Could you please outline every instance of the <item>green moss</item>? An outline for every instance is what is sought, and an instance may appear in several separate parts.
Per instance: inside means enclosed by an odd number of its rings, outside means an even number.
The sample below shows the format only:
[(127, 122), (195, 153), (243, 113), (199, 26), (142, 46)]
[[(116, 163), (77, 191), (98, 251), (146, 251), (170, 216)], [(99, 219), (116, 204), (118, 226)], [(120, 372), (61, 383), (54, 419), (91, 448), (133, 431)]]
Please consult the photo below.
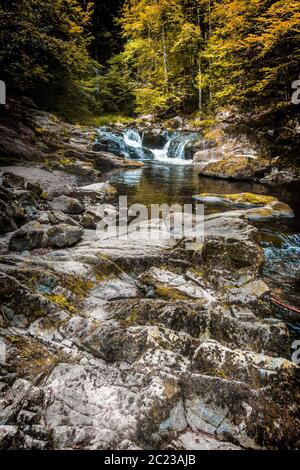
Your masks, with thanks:
[(85, 279), (75, 276), (70, 275), (63, 279), (63, 284), (72, 292), (77, 296), (83, 299), (87, 296), (88, 292), (94, 287), (95, 283), (90, 279)]
[(41, 375), (44, 377), (48, 377), (56, 365), (63, 362), (69, 362), (67, 355), (60, 351), (53, 354), (42, 345), (38, 340), (31, 338), (26, 338), (22, 336), (7, 336), (6, 339), (15, 347), (18, 352), (18, 356), (16, 362), (16, 371), (20, 377), (30, 377), (34, 378)]
[(128, 324), (135, 323), (139, 315), (139, 314), (137, 310), (133, 310), (130, 314), (126, 319), (125, 321), (127, 325)]
[(180, 293), (174, 289), (168, 287), (162, 286), (160, 287), (156, 287), (155, 290), (155, 294), (163, 299), (170, 300), (174, 301), (187, 300), (188, 297), (183, 294)]
[(54, 294), (46, 294), (45, 296), (48, 300), (52, 302), (61, 308), (67, 310), (72, 313), (75, 313), (77, 310), (74, 305), (71, 304), (70, 301), (67, 300), (66, 297), (61, 294), (58, 295)]
[(43, 127), (38, 127), (36, 128), (35, 129), (35, 134), (39, 136), (40, 136), (44, 135), (47, 131), (47, 129)]
[(204, 272), (194, 267), (190, 267), (189, 270), (191, 272), (197, 276), (199, 277), (203, 277), (204, 276)]

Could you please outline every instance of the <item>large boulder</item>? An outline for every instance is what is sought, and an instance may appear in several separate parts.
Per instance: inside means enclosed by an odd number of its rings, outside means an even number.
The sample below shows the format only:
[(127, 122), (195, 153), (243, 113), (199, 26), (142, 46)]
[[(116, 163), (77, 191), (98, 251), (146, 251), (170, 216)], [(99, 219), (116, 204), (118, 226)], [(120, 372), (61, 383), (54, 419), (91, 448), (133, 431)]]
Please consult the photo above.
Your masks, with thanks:
[(205, 239), (202, 251), (202, 257), (205, 264), (211, 271), (218, 270), (234, 272), (238, 270), (249, 270), (253, 273), (258, 273), (263, 263), (263, 254), (257, 243), (259, 238), (258, 230), (251, 226), (245, 221), (239, 218), (235, 218), (227, 217), (225, 213), (223, 217), (206, 220), (205, 225)]
[(83, 213), (85, 209), (83, 204), (79, 201), (77, 199), (71, 198), (67, 196), (59, 196), (53, 200), (52, 205), (53, 210), (62, 212), (73, 215), (78, 215)]
[(46, 248), (48, 240), (42, 225), (39, 222), (33, 221), (28, 223), (15, 232), (10, 239), (9, 248), (13, 251), (19, 251), (19, 252), (41, 248)]
[(83, 238), (84, 230), (80, 227), (73, 226), (69, 225), (61, 224), (56, 226), (49, 229), (47, 235), (49, 240), (49, 244), (53, 247), (62, 248), (66, 247), (70, 247), (74, 245), (81, 240), (82, 236)]
[(270, 166), (269, 161), (246, 156), (235, 156), (219, 161), (211, 162), (207, 165), (200, 171), (200, 175), (208, 177), (214, 177), (222, 179), (247, 180), (251, 179), (255, 177), (261, 177), (269, 170)]
[(237, 137), (229, 136), (224, 134), (224, 130), (212, 132), (212, 135), (216, 134), (213, 142), (211, 139), (207, 141), (207, 149), (203, 145), (203, 149), (195, 153), (194, 158), (194, 162), (199, 165), (200, 175), (224, 179), (245, 180), (256, 178), (261, 178), (270, 170), (271, 166), (270, 161), (257, 146), (257, 144), (251, 141), (244, 135)]

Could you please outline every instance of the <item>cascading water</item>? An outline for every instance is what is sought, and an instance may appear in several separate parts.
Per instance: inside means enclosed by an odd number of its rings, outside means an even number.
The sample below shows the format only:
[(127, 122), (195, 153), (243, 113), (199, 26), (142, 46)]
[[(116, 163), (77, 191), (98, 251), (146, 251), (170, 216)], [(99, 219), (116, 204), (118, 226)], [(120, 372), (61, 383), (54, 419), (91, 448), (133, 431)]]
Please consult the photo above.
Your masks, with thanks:
[(263, 242), (265, 261), (263, 271), (264, 275), (268, 278), (269, 282), (280, 290), (283, 290), (291, 300), (294, 305), (300, 305), (299, 301), (300, 285), (300, 234), (276, 234), (275, 242)]
[(137, 129), (129, 129), (124, 132), (124, 140), (125, 144), (130, 146), (138, 148), (142, 148), (142, 137)]
[[(137, 129), (128, 129), (124, 132), (123, 137), (125, 145), (128, 148), (134, 149), (135, 153), (139, 156), (138, 157), (142, 159), (145, 155), (143, 148), (142, 140), (142, 136), (141, 135)], [(130, 152), (129, 150), (129, 154), (130, 156)]]
[(163, 148), (149, 148), (143, 145), (143, 136), (136, 128), (131, 128), (124, 130), (109, 130), (106, 128), (100, 128), (98, 132), (98, 137), (95, 146), (95, 150), (102, 150), (115, 153), (124, 157), (129, 158), (147, 160), (152, 159), (170, 164), (193, 164), (192, 159), (186, 159), (186, 149), (187, 145), (200, 138), (197, 133), (166, 132), (161, 133), (164, 137), (166, 142)]
[(267, 260), (264, 268), (266, 273), (270, 275), (273, 275), (277, 273), (288, 273), (290, 277), (292, 275), (300, 279), (300, 234), (294, 234), (290, 235), (282, 234), (277, 236), (279, 240), (279, 246), (273, 243), (263, 243), (265, 255)]

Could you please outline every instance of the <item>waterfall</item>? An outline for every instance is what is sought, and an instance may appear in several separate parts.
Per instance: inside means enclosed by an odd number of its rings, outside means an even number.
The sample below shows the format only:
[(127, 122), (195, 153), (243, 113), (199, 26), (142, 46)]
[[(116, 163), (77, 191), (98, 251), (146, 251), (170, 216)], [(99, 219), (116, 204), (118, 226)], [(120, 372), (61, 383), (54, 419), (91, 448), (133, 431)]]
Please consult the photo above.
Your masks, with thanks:
[(142, 148), (142, 137), (138, 130), (136, 129), (127, 129), (124, 133), (124, 140), (125, 144), (131, 147), (140, 148)]
[(127, 158), (146, 160), (152, 159), (170, 164), (194, 164), (191, 159), (186, 158), (186, 149), (188, 144), (199, 139), (199, 134), (190, 132), (188, 133), (183, 133), (176, 131), (172, 132), (162, 131), (166, 141), (164, 148), (150, 149), (143, 146), (143, 135), (137, 128), (130, 128), (125, 130), (109, 129), (105, 127), (99, 129), (97, 139), (94, 148), (98, 150), (108, 151)]

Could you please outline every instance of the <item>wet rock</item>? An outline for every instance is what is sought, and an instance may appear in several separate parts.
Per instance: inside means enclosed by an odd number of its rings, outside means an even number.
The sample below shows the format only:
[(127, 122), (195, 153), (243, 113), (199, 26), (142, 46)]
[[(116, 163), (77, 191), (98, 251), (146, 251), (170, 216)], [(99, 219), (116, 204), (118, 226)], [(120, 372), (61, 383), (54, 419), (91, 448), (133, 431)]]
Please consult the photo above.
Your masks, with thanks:
[(73, 215), (78, 215), (83, 213), (85, 208), (83, 204), (79, 201), (77, 199), (71, 198), (67, 196), (59, 196), (53, 200), (52, 205), (53, 210), (62, 212)]
[(53, 247), (61, 248), (66, 247), (70, 247), (74, 245), (80, 241), (84, 234), (84, 230), (80, 227), (63, 224), (58, 225), (49, 229), (47, 233), (49, 244)]
[(151, 131), (145, 131), (143, 134), (143, 140), (142, 142), (143, 146), (152, 149), (163, 149), (167, 142), (167, 139), (160, 129), (151, 129)]
[(18, 175), (11, 172), (4, 172), (2, 175), (2, 183), (5, 187), (10, 188), (24, 188), (25, 181), (23, 177)]
[(34, 221), (28, 223), (15, 232), (10, 239), (9, 244), (9, 248), (13, 251), (18, 251), (20, 252), (28, 250), (29, 251), (38, 248), (44, 248), (47, 246), (48, 240), (43, 228), (43, 226), (39, 223)]
[(299, 181), (299, 176), (298, 176), (291, 171), (287, 170), (274, 170), (259, 181), (262, 183), (271, 185), (284, 184), (293, 183), (291, 182)]
[[(243, 211), (240, 210), (235, 213), (226, 213), (227, 217), (232, 215), (239, 217), (243, 216), (250, 220), (270, 220), (278, 218), (294, 218), (294, 211), (286, 204), (281, 202), (275, 197), (250, 193), (228, 194), (222, 194), (204, 193), (194, 197), (194, 199), (207, 204), (219, 204), (230, 205), (234, 207), (244, 207), (247, 209)], [(210, 218), (216, 217), (215, 215)]]

